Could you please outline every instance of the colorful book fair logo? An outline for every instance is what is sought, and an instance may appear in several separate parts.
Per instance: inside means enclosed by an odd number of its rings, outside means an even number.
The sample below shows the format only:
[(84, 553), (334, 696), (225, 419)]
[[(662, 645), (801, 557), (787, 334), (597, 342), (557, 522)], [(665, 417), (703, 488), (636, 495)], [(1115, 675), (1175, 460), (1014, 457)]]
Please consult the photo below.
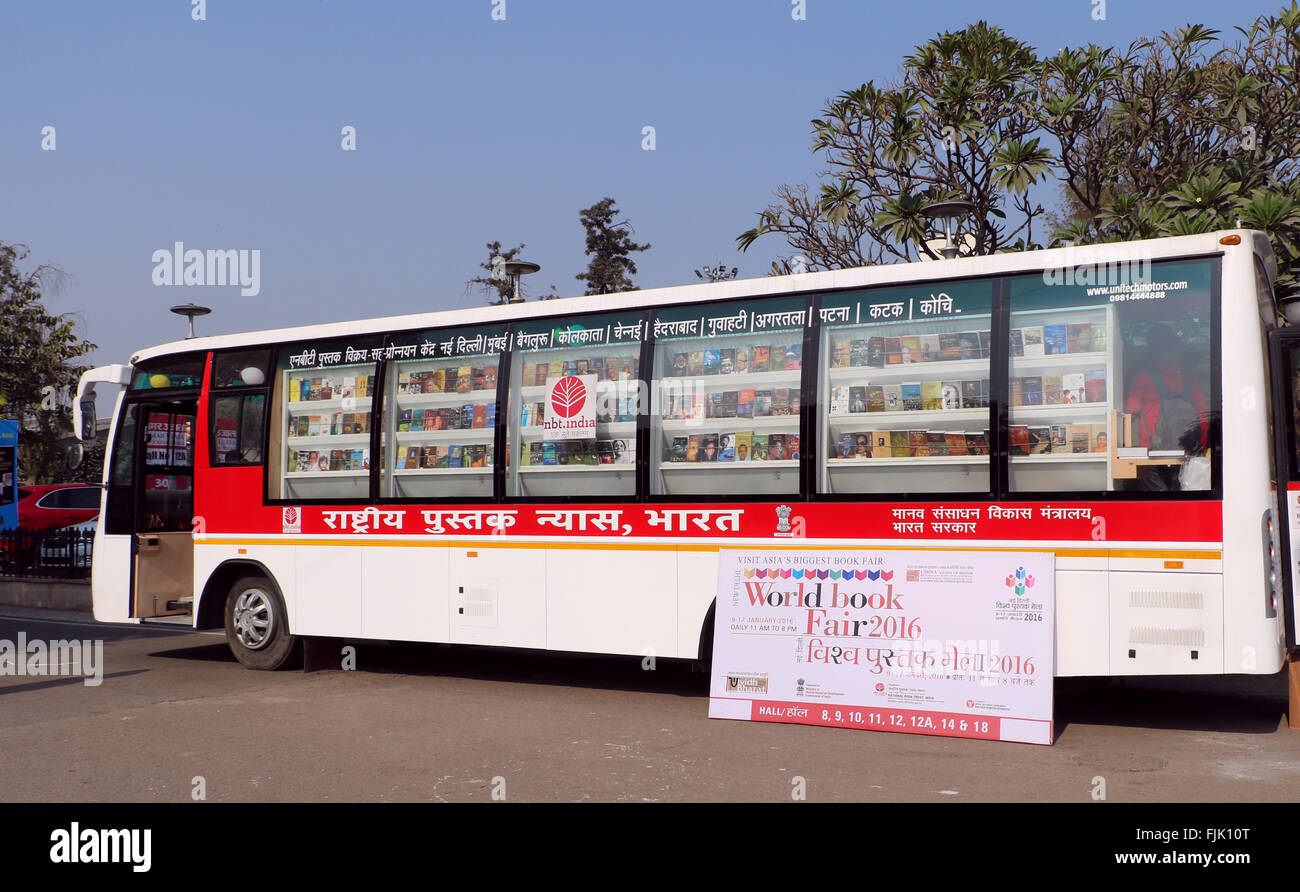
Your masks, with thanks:
[(894, 571), (870, 570), (825, 569), (767, 568), (745, 568), (743, 572), (746, 579), (846, 580), (878, 580), (889, 582), (894, 578)]
[(1005, 585), (1012, 590), (1015, 595), (1022, 596), (1027, 594), (1028, 589), (1035, 585), (1035, 578), (1027, 573), (1023, 567), (1018, 567), (1014, 574), (1007, 575), (1005, 579)]

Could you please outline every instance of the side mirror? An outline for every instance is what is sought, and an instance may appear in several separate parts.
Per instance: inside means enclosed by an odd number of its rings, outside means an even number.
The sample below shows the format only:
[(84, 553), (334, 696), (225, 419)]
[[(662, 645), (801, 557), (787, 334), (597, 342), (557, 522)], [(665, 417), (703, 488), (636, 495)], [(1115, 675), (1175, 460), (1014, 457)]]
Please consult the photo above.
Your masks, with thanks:
[(80, 405), (81, 429), (81, 439), (85, 442), (94, 442), (97, 437), (97, 422), (95, 402), (93, 391), (91, 391), (90, 398), (81, 400)]

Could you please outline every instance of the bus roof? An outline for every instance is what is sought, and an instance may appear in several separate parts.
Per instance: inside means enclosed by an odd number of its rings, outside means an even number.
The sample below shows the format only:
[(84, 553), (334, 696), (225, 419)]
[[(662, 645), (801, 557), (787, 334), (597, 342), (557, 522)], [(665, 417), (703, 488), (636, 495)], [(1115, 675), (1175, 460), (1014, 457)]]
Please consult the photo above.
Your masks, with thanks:
[(1195, 235), (989, 255), (948, 260), (890, 264), (781, 276), (774, 276), (558, 299), (550, 301), (476, 307), (281, 328), (181, 340), (143, 349), (131, 356), (132, 364), (170, 354), (411, 329), (501, 324), (539, 315), (563, 315), (615, 311), (644, 306), (725, 300), (732, 298), (773, 296), (879, 286), (920, 281), (943, 280), (1030, 272), (1054, 267), (1114, 263), (1139, 257), (1152, 260), (1222, 252), (1221, 237), (1237, 234), (1263, 258), (1272, 278), (1276, 269), (1268, 234), (1239, 228)]

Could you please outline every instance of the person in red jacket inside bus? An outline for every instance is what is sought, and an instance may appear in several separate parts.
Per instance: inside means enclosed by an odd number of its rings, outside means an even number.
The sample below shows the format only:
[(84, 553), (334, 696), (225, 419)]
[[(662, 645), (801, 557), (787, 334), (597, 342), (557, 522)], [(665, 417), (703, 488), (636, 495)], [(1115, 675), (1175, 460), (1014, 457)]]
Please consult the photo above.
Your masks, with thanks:
[[(1147, 332), (1147, 366), (1135, 373), (1129, 384), (1124, 410), (1133, 416), (1134, 444), (1154, 450), (1180, 450), (1189, 455), (1203, 455), (1208, 443), (1210, 428), (1209, 404), (1204, 390), (1194, 373), (1183, 365), (1184, 343), (1165, 325), (1155, 324)], [(1145, 489), (1178, 489), (1178, 466), (1142, 468), (1149, 473), (1139, 475)]]

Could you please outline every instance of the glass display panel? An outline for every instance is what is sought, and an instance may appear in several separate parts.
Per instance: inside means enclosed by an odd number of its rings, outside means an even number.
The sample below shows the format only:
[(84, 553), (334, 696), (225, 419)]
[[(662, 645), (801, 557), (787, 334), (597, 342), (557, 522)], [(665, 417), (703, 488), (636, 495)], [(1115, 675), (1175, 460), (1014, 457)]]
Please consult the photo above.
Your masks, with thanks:
[(986, 280), (909, 286), (824, 296), (819, 310), (822, 322), (818, 421), (822, 447), (818, 473), (819, 493), (987, 492), (990, 486), (990, 341), (993, 282)]
[(633, 496), (636, 491), (637, 418), (645, 391), (640, 374), (640, 352), (646, 329), (644, 313), (521, 322), (515, 329), (510, 390), (508, 495), (534, 497)]
[(149, 361), (139, 365), (135, 368), (131, 386), (132, 391), (187, 387), (200, 387), (205, 361), (204, 355), (183, 357), (166, 357)]
[(383, 352), (376, 337), (361, 337), (283, 347), (279, 352), (277, 375), (279, 379), (273, 412), (280, 422), (273, 427), (272, 456), (277, 460), (271, 469), (272, 480), (278, 480), (280, 499), (366, 498), (369, 494), (371, 408), (378, 361)]
[(152, 532), (176, 532), (191, 530), (193, 521), (193, 472), (195, 415), (193, 411), (177, 412), (160, 411), (147, 406), (141, 531)]
[(1064, 492), (1210, 490), (1210, 453), (1217, 439), (1217, 410), (1211, 403), (1211, 261), (1154, 264), (1135, 261), (1131, 264), (1064, 268), (1012, 279), (1009, 364), (1009, 486), (1011, 490)]
[(807, 307), (804, 299), (776, 299), (762, 301), (667, 308), (657, 312), (655, 321), (654, 400), (651, 412), (651, 492), (656, 495), (786, 495), (799, 493), (802, 356)]
[(488, 498), (494, 495), (493, 471), (497, 417), (498, 371), (508, 338), (499, 327), (444, 330), (393, 336), (386, 352), (390, 355), (381, 442), (394, 444), (391, 464), (385, 464), (381, 491), (386, 496), (401, 498)]
[(264, 427), (266, 397), (263, 393), (214, 398), (213, 418), (213, 450), (211, 462), (214, 466), (224, 465), (256, 464), (262, 462), (262, 443)]
[(267, 368), (270, 363), (271, 349), (259, 349), (255, 350), (216, 354), (214, 358), (213, 375), (213, 387), (220, 389), (234, 387), (261, 386), (267, 383)]

